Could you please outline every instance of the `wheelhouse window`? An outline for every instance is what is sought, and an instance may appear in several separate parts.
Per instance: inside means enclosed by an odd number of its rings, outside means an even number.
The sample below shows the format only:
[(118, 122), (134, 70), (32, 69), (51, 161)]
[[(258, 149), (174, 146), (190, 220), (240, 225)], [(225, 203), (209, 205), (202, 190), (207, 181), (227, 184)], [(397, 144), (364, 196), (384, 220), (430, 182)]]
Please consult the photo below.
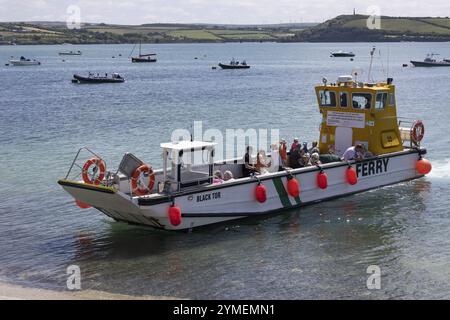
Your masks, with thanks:
[(389, 93), (389, 106), (394, 106), (395, 104), (395, 97), (394, 93)]
[(356, 93), (352, 94), (352, 107), (355, 109), (370, 109), (372, 104), (372, 94), (368, 93)]
[(340, 92), (340, 107), (343, 108), (347, 108), (348, 106), (348, 96), (347, 92)]
[(319, 91), (320, 105), (322, 107), (336, 107), (336, 93), (333, 91), (325, 90), (321, 90)]
[(377, 93), (376, 98), (375, 105), (375, 109), (381, 110), (379, 109), (385, 109), (387, 102), (387, 93)]

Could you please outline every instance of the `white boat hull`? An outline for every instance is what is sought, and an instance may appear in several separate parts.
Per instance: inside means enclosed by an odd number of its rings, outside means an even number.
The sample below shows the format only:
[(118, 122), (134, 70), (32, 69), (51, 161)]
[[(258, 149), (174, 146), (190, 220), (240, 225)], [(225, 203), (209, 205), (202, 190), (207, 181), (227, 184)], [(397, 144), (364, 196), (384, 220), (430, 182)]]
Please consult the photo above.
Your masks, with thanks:
[[(115, 220), (137, 224), (141, 224), (168, 230), (182, 230), (229, 220), (270, 213), (285, 209), (289, 209), (309, 204), (364, 191), (371, 189), (421, 177), (415, 168), (419, 155), (419, 150), (407, 150), (357, 162), (350, 163), (358, 174), (358, 183), (351, 186), (346, 179), (347, 163), (332, 163), (323, 165), (322, 168), (328, 177), (328, 188), (320, 189), (317, 185), (317, 175), (321, 169), (314, 167), (310, 167), (292, 170), (291, 174), (300, 182), (300, 196), (295, 198), (288, 195), (286, 186), (289, 173), (284, 171), (257, 176), (267, 191), (267, 199), (263, 204), (255, 200), (255, 188), (258, 183), (257, 178), (244, 178), (221, 184), (207, 186), (188, 192), (181, 192), (174, 194), (170, 197), (161, 195), (153, 195), (146, 197), (133, 197), (111, 188), (99, 187), (78, 183), (63, 180), (59, 182), (75, 199), (93, 206)], [(172, 203), (176, 204), (181, 210), (182, 216), (181, 223), (176, 226), (171, 224), (168, 215), (168, 210)]]
[(10, 63), (14, 66), (30, 66), (39, 65), (42, 64), (38, 61), (34, 61), (18, 60), (17, 60), (10, 60)]

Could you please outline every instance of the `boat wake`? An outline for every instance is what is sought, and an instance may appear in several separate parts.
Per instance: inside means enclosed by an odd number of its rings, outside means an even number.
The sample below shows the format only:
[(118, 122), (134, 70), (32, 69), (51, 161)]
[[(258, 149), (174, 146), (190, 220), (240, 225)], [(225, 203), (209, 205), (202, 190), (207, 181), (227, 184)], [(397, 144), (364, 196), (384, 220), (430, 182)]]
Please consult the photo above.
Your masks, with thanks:
[(442, 160), (433, 162), (433, 167), (431, 171), (428, 175), (429, 177), (434, 178), (440, 178), (449, 179), (450, 177), (450, 158)]

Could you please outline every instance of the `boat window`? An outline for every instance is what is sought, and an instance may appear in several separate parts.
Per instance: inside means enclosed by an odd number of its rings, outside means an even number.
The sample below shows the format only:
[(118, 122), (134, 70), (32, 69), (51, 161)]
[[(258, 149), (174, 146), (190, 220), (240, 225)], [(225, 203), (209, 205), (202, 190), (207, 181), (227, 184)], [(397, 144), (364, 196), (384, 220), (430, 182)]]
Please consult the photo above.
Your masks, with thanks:
[(389, 104), (390, 106), (394, 106), (395, 104), (395, 95), (393, 93), (389, 93)]
[(376, 97), (375, 108), (376, 109), (385, 109), (387, 102), (387, 93), (377, 93)]
[(340, 107), (344, 108), (348, 107), (348, 96), (347, 92), (340, 92)]
[(336, 107), (336, 95), (334, 91), (325, 90), (321, 90), (319, 91), (320, 101), (320, 106), (323, 107)]
[(372, 94), (368, 93), (353, 93), (352, 96), (352, 105), (354, 109), (369, 109), (371, 108), (372, 100)]

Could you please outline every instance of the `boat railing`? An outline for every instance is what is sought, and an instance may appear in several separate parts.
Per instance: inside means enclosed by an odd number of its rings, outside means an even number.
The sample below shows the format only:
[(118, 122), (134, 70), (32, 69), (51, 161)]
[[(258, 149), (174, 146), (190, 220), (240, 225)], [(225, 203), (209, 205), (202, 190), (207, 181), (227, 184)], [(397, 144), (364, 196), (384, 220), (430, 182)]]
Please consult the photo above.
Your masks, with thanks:
[(408, 148), (419, 147), (420, 143), (415, 144), (411, 136), (412, 136), (412, 131), (417, 119), (410, 118), (404, 117), (398, 117), (398, 126), (400, 133), (400, 137), (402, 141), (404, 147), (410, 147)]
[[(80, 178), (81, 178), (83, 171), (83, 167), (84, 163), (80, 164), (79, 162), (81, 158), (85, 159), (85, 156), (81, 157), (82, 152), (84, 151), (84, 153), (88, 154), (90, 158), (97, 158), (101, 160), (105, 163), (105, 168), (106, 166), (106, 161), (100, 156), (96, 153), (87, 147), (85, 146), (80, 148), (77, 152), (67, 173), (65, 177), (65, 181), (66, 180), (70, 179), (75, 181)], [(104, 181), (109, 181), (111, 177), (111, 174), (108, 170), (105, 174), (105, 178)], [(73, 172), (75, 168), (79, 168), (79, 172), (74, 174)]]

